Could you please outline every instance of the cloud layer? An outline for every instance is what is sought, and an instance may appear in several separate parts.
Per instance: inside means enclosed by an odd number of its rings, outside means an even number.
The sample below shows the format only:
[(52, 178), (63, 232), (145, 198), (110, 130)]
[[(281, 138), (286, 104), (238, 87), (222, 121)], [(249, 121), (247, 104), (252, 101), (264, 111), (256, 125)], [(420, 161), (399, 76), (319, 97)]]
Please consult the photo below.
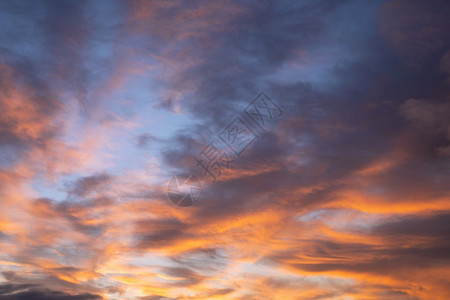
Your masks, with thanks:
[[(450, 271), (450, 141), (450, 88), (449, 5), (444, 1), (292, 1), (134, 1), (4, 1), (0, 3), (0, 238), (0, 299), (449, 299)], [(167, 180), (179, 173), (205, 174), (195, 160), (212, 140), (232, 158), (230, 165), (221, 169), (215, 181), (207, 175), (202, 178), (202, 198), (194, 207), (177, 207), (166, 198)], [(240, 156), (235, 155), (218, 137), (237, 116), (253, 129), (257, 138)], [(258, 127), (243, 111), (261, 90), (280, 106), (282, 113), (266, 128)]]

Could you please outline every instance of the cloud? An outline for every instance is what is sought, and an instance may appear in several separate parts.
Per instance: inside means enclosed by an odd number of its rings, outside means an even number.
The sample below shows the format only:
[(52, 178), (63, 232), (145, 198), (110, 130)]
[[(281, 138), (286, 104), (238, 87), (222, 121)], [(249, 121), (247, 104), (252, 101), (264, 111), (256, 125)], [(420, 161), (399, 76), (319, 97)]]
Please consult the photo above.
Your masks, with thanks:
[(418, 68), (422, 64), (436, 54), (448, 47), (448, 37), (449, 33), (444, 28), (448, 27), (449, 23), (446, 15), (449, 9), (445, 2), (439, 0), (426, 3), (419, 1), (407, 1), (400, 0), (396, 1), (388, 1), (383, 6), (383, 15), (381, 25), (381, 30), (389, 42), (399, 54), (402, 60), (410, 67)]
[[(448, 142), (447, 5), (439, 1), (423, 3), (392, 0), (367, 3), (318, 1), (232, 1), (226, 2), (195, 1), (182, 4), (176, 1), (50, 2), (3, 4), (0, 55), (0, 238), (5, 245), (0, 261), (4, 282), (0, 287), (3, 299), (227, 299), (328, 299), (342, 297), (361, 299), (448, 299), (449, 252), (447, 167)], [(220, 143), (218, 133), (237, 116), (242, 117), (259, 136), (239, 158), (230, 151), (233, 161), (214, 182), (208, 177), (202, 178), (203, 195), (197, 206), (182, 209), (166, 199), (167, 181), (175, 171), (204, 175), (193, 159), (211, 141)], [(241, 112), (262, 89), (284, 110), (265, 132)], [(162, 124), (149, 119), (162, 113)]]
[(140, 247), (147, 248), (156, 248), (179, 241), (182, 236), (185, 235), (185, 232), (189, 226), (188, 224), (185, 224), (176, 219), (158, 219), (154, 220), (142, 221), (136, 224), (137, 226), (138, 233), (144, 233), (139, 239), (139, 243)]
[(447, 116), (450, 112), (450, 105), (446, 102), (429, 101), (414, 99), (408, 99), (400, 108), (401, 114), (419, 128), (422, 134), (435, 138), (430, 141), (434, 147), (436, 153), (442, 156), (448, 156), (448, 146), (450, 138), (450, 123), (448, 120)]
[(38, 300), (88, 300), (104, 299), (101, 296), (87, 293), (73, 295), (62, 292), (49, 290), (38, 286), (26, 284), (2, 284), (0, 287), (0, 299), (5, 300), (19, 300), (23, 299)]
[(98, 174), (90, 176), (84, 177), (77, 180), (73, 184), (72, 188), (69, 189), (69, 193), (77, 196), (82, 197), (86, 196), (97, 189), (103, 189), (102, 185), (103, 186), (111, 181), (111, 176), (107, 174)]

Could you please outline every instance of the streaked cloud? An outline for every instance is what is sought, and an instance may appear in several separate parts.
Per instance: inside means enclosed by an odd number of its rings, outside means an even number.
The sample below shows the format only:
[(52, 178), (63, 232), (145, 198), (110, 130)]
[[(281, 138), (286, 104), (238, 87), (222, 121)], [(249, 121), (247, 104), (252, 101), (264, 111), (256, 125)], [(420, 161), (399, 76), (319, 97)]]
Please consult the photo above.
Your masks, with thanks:
[[(448, 299), (450, 283), (449, 246), (450, 177), (449, 168), (449, 47), (448, 4), (444, 1), (299, 1), (83, 1), (0, 2), (0, 246), (0, 299), (327, 299)], [(167, 183), (174, 174), (188, 172), (201, 174), (193, 159), (263, 89), (284, 111), (271, 130), (259, 130), (257, 140), (213, 182), (203, 177), (203, 193), (199, 204), (186, 208), (174, 206), (166, 197)]]

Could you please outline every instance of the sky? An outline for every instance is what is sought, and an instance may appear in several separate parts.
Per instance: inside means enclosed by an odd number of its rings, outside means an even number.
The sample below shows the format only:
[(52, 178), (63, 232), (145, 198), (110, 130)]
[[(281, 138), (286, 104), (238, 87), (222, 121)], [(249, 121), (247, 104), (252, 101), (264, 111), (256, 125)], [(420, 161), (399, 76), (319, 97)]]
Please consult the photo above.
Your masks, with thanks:
[(444, 0), (400, 0), (370, 1), (344, 0), (138, 1), (0, 0), (0, 300), (91, 300), (314, 299), (369, 300), (450, 299), (450, 4)]

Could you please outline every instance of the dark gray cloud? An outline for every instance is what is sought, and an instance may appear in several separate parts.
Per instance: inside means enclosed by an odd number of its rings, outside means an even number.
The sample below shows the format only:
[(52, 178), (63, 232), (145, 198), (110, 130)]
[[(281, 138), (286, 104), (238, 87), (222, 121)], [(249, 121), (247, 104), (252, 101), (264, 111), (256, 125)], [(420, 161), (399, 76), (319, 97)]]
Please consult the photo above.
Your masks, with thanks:
[(5, 300), (71, 300), (99, 300), (103, 299), (101, 296), (93, 294), (85, 293), (72, 295), (64, 292), (51, 290), (44, 288), (31, 284), (0, 284), (0, 299)]
[(162, 269), (162, 272), (170, 276), (181, 278), (183, 278), (174, 283), (171, 284), (174, 286), (190, 286), (195, 285), (201, 282), (205, 279), (205, 277), (192, 270), (188, 268), (182, 267), (166, 267)]
[(391, 236), (396, 236), (401, 235), (414, 237), (414, 236), (418, 237), (423, 236), (423, 237), (440, 238), (447, 241), (450, 237), (450, 224), (448, 221), (450, 218), (450, 214), (446, 213), (421, 217), (413, 216), (406, 216), (394, 221), (381, 224), (373, 229), (372, 233), (376, 235)]
[[(6, 287), (0, 295), (0, 299), (35, 299), (33, 297), (37, 297), (36, 299), (74, 299), (84, 300), (103, 299), (99, 294), (100, 292), (98, 288), (93, 287), (88, 284), (80, 283), (79, 284), (63, 280), (55, 276), (47, 275), (39, 277), (31, 278), (27, 276), (23, 276), (12, 271), (0, 272), (7, 282), (0, 285), (1, 286)], [(53, 271), (64, 272), (68, 275), (74, 274), (81, 269), (70, 267), (65, 267), (60, 270), (55, 270)]]
[(176, 242), (181, 238), (186, 238), (187, 232), (189, 225), (179, 221), (178, 219), (158, 219), (154, 220), (143, 220), (136, 223), (136, 230), (135, 232), (139, 248), (158, 248), (158, 247), (170, 245)]
[(110, 184), (113, 178), (111, 175), (103, 173), (104, 174), (97, 174), (80, 178), (75, 181), (75, 182), (68, 184), (68, 191), (69, 195), (74, 195), (79, 197), (83, 197), (96, 190), (103, 190), (106, 184)]
[(137, 137), (137, 146), (141, 148), (146, 148), (152, 146), (153, 144), (162, 142), (162, 140), (158, 138), (153, 135), (146, 133), (148, 134), (142, 134)]

